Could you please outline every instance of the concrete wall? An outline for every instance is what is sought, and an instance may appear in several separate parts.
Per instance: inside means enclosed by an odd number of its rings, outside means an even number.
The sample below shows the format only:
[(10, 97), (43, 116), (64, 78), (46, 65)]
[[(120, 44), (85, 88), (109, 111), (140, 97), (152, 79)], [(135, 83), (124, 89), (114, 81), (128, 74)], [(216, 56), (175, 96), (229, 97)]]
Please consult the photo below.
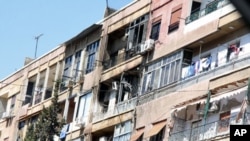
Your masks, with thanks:
[[(157, 99), (136, 107), (136, 113), (137, 117), (136, 124), (136, 128), (149, 125), (155, 122), (160, 121), (164, 119), (168, 119), (172, 116), (170, 114), (173, 109), (173, 105), (174, 106), (185, 101), (201, 96), (206, 95), (208, 91), (208, 81), (204, 81), (193, 85), (189, 87), (184, 88), (172, 93), (170, 93), (165, 96), (161, 97)], [(164, 91), (160, 92), (164, 94)]]

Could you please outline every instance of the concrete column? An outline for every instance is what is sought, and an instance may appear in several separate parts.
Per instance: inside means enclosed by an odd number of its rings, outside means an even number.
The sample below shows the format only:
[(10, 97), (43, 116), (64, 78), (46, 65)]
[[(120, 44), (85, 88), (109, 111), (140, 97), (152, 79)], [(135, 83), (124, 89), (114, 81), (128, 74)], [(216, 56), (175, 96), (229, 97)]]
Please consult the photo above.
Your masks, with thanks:
[(43, 86), (43, 89), (41, 101), (43, 101), (45, 96), (45, 94), (47, 87), (48, 81), (50, 70), (49, 66), (46, 70), (45, 74), (45, 78)]

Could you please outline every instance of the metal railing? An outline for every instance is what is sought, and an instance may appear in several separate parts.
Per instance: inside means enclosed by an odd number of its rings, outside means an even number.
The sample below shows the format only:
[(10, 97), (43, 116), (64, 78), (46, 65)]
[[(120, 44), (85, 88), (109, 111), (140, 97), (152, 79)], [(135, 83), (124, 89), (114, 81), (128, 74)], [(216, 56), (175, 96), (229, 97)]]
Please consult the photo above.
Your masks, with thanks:
[(218, 9), (219, 9), (230, 3), (229, 0), (215, 0), (213, 1), (208, 4), (207, 4), (206, 8), (203, 9), (192, 13), (192, 14), (185, 19), (185, 23), (187, 24), (192, 22), (212, 12), (217, 10)]
[(104, 112), (99, 112), (94, 114), (93, 121), (95, 122), (106, 119), (110, 117), (115, 116), (128, 111), (133, 110), (136, 106), (137, 98), (133, 98), (128, 100), (127, 100), (119, 103), (115, 105), (115, 108), (111, 110), (107, 110), (106, 112), (102, 111)]
[[(236, 116), (232, 116), (229, 118), (225, 119), (214, 122), (209, 123), (193, 128), (180, 131), (172, 131), (172, 133), (170, 133), (169, 140), (170, 141), (199, 141), (203, 140), (212, 139), (223, 135), (227, 135), (229, 134), (230, 126), (231, 125), (241, 124), (248, 125), (250, 124), (250, 120), (246, 118), (244, 121), (244, 123), (241, 119), (238, 123), (235, 122)], [(250, 117), (250, 114), (247, 114), (246, 117)]]

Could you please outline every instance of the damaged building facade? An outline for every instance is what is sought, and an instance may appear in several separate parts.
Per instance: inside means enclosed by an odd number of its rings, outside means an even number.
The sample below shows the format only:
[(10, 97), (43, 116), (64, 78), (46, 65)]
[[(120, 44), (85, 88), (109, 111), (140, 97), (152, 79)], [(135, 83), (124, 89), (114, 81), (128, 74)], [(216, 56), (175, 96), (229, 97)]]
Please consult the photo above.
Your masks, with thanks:
[(0, 86), (1, 112), (0, 129), (0, 140), (8, 141), (17, 140), (23, 140), (28, 126), (36, 122), (38, 116), (43, 106), (49, 106), (53, 95), (54, 82), (60, 78), (59, 102), (62, 110), (58, 117), (67, 120), (59, 136), (55, 136), (55, 140), (92, 141), (161, 141), (166, 140), (170, 141), (229, 140), (229, 124), (250, 124), (249, 106), (250, 96), (249, 81), (250, 73), (250, 33), (240, 14), (228, 0), (148, 0), (132, 2), (126, 6), (112, 13), (106, 12), (105, 17), (99, 22), (90, 26), (55, 49), (26, 65), (1, 81)]

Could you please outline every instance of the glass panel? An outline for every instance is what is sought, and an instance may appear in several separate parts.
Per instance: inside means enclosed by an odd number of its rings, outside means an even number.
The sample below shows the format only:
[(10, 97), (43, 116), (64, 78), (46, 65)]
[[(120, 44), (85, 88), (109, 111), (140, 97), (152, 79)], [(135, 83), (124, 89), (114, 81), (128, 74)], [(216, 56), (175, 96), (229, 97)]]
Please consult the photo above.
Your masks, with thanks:
[(172, 83), (174, 81), (175, 67), (175, 62), (173, 62), (171, 63), (170, 74), (169, 79), (169, 83)]
[(176, 63), (176, 67), (175, 65), (176, 69), (175, 70), (174, 81), (178, 81), (180, 77), (180, 71), (181, 67), (180, 60), (177, 60)]
[(92, 95), (91, 93), (90, 93), (85, 96), (86, 98), (85, 103), (84, 107), (85, 106), (83, 113), (84, 121), (85, 119), (85, 122), (88, 117), (91, 103), (91, 99)]
[(80, 99), (79, 103), (78, 110), (77, 118), (84, 118), (82, 117), (83, 115), (85, 102), (86, 101), (85, 96), (81, 96)]
[(160, 86), (161, 88), (164, 84), (164, 79), (166, 72), (165, 71), (165, 67), (167, 66), (163, 66), (161, 69), (161, 79)]
[(165, 66), (165, 70), (164, 81), (164, 85), (168, 84), (169, 82), (169, 75), (170, 65), (169, 64)]
[(160, 69), (158, 69), (154, 71), (154, 75), (153, 84), (153, 89), (157, 89), (159, 84), (160, 78)]

